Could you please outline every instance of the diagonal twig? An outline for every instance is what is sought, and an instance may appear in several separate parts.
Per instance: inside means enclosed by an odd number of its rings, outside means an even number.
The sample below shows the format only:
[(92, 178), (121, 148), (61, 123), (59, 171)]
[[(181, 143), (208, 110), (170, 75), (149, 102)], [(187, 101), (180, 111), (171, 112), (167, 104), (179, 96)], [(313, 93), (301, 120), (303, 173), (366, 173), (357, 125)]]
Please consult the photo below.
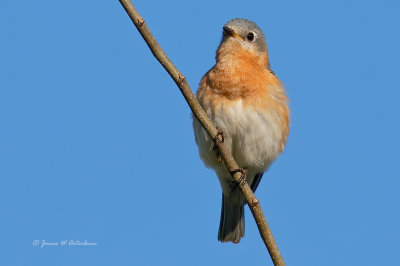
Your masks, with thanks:
[[(139, 32), (149, 47), (155, 57), (161, 64), (169, 74), (175, 82), (186, 100), (192, 111), (194, 116), (199, 120), (211, 138), (216, 139), (216, 144), (221, 154), (223, 160), (230, 173), (235, 173), (231, 175), (238, 183), (242, 183), (242, 173), (238, 172), (239, 167), (235, 161), (232, 155), (224, 144), (219, 135), (219, 132), (210, 120), (201, 106), (190, 88), (186, 79), (179, 71), (170, 60), (157, 42), (143, 19), (135, 8), (130, 0), (119, 0)], [(261, 236), (268, 250), (272, 260), (275, 265), (286, 265), (281, 255), (272, 233), (266, 220), (258, 200), (255, 196), (248, 184), (245, 182), (240, 188), (245, 197), (251, 211), (258, 227)]]

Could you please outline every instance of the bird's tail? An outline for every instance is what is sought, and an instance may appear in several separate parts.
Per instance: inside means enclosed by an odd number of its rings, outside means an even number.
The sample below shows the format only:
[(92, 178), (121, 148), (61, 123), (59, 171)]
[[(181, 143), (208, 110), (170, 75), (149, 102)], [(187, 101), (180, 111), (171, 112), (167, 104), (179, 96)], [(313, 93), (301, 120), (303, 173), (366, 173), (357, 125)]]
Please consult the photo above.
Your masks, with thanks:
[(222, 205), (220, 221), (220, 225), (218, 235), (218, 240), (222, 242), (228, 242), (239, 243), (240, 239), (244, 236), (245, 231), (244, 208), (244, 199), (239, 189), (236, 189), (227, 196), (223, 194), (222, 199)]

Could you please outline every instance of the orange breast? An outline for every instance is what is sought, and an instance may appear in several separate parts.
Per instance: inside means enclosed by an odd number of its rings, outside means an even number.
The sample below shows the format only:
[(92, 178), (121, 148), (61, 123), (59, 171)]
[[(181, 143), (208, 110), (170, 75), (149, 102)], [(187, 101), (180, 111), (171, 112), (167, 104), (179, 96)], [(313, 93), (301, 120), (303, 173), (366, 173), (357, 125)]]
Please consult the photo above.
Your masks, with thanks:
[[(241, 99), (244, 108), (253, 108), (259, 112), (274, 112), (279, 117), (279, 121), (282, 132), (281, 144), (282, 150), (286, 142), (289, 131), (289, 109), (287, 104), (288, 100), (281, 82), (278, 78), (265, 68), (265, 64), (268, 59), (252, 54), (248, 51), (240, 47), (227, 47), (227, 49), (235, 49), (236, 53), (227, 53), (226, 51), (219, 49), (217, 56), (221, 60), (217, 60), (217, 64), (205, 74), (201, 81), (197, 94), (200, 103), (205, 109), (210, 108), (213, 114), (216, 110), (216, 106), (220, 105), (229, 106), (231, 102)], [(221, 56), (220, 54), (226, 52)]]

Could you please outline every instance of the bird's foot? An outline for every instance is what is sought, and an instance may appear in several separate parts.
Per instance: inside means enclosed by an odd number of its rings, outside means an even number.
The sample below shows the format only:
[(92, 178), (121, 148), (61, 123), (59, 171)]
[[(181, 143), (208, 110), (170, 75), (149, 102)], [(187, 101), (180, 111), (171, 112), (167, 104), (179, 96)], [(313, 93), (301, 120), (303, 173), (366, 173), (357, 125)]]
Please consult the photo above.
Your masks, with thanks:
[(213, 139), (214, 142), (213, 149), (214, 150), (216, 151), (217, 160), (221, 163), (223, 162), (222, 157), (217, 147), (217, 142), (223, 143), (224, 141), (224, 134), (222, 130), (217, 127), (216, 127), (218, 131), (216, 135)]
[(217, 130), (217, 134), (216, 134), (213, 139), (214, 143), (214, 149), (216, 148), (216, 144), (217, 142), (224, 143), (224, 132), (220, 129), (217, 127), (216, 126)]
[(233, 175), (237, 173), (241, 173), (241, 175), (238, 181), (233, 183), (233, 186), (231, 188), (231, 192), (236, 189), (239, 184), (240, 189), (241, 188), (243, 188), (243, 187), (247, 181), (248, 170), (243, 168), (239, 168), (232, 171), (231, 170), (231, 175)]

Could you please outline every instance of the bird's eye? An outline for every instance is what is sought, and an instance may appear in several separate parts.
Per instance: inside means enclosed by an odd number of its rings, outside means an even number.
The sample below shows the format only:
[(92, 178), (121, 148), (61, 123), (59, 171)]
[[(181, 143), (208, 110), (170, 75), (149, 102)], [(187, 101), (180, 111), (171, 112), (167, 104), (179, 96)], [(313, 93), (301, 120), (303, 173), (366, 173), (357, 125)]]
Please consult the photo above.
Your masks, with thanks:
[(247, 39), (249, 41), (253, 41), (255, 36), (254, 37), (254, 33), (250, 32), (249, 34), (248, 32)]

